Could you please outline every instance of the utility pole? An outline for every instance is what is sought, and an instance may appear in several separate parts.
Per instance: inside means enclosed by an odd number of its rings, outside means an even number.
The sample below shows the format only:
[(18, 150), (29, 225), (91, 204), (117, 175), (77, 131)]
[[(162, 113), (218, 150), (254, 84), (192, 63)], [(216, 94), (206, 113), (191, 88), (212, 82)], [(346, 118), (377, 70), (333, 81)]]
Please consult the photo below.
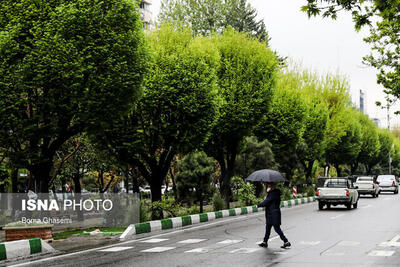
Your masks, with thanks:
[[(388, 100), (387, 102), (387, 124), (388, 130), (390, 133), (390, 105)], [(391, 155), (390, 151), (389, 149), (388, 158), (388, 168), (389, 176), (391, 173), (391, 160), (392, 162)]]

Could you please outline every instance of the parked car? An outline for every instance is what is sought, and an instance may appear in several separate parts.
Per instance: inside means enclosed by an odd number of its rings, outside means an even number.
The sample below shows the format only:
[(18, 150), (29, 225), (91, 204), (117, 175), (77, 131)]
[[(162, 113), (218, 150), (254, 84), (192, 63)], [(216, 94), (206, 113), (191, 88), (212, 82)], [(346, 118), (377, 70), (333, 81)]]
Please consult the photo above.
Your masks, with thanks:
[(324, 208), (325, 204), (329, 210), (331, 206), (344, 205), (350, 210), (352, 206), (357, 209), (359, 196), (357, 191), (357, 187), (354, 186), (352, 180), (348, 178), (344, 177), (340, 177), (336, 178), (323, 178), (323, 187), (318, 187), (316, 191), (316, 197), (318, 201), (318, 206), (321, 211)]
[(378, 181), (381, 192), (386, 191), (393, 192), (394, 194), (398, 194), (399, 188), (399, 183), (397, 178), (393, 175), (379, 175), (377, 178), (377, 183)]
[(354, 186), (357, 186), (358, 188), (357, 190), (359, 195), (372, 195), (374, 198), (379, 196), (380, 190), (378, 183), (377, 184), (374, 180), (374, 177), (366, 176), (359, 176), (354, 184)]

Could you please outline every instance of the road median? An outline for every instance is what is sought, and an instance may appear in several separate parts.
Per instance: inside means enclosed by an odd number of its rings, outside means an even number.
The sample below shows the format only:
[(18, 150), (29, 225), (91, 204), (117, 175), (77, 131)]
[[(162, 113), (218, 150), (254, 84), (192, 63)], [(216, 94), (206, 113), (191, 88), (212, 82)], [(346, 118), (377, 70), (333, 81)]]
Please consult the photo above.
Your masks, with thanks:
[[(232, 216), (236, 216), (258, 212), (264, 210), (264, 208), (258, 208), (254, 205), (255, 206), (250, 206), (244, 207), (205, 213), (199, 214), (190, 215), (159, 220), (145, 222), (134, 224), (129, 225), (120, 237), (120, 239), (126, 239), (135, 235), (140, 234), (153, 232), (171, 229), (179, 228), (205, 222), (207, 222), (218, 219)], [(303, 204), (308, 203), (315, 201), (315, 197), (308, 197), (304, 198), (301, 198), (283, 201), (281, 201), (281, 208), (290, 207)]]
[(0, 262), (6, 260), (11, 260), (15, 259), (29, 256), (34, 254), (45, 253), (55, 252), (54, 248), (53, 248), (43, 240), (39, 238), (34, 238), (30, 239), (22, 240), (8, 242), (0, 243)]

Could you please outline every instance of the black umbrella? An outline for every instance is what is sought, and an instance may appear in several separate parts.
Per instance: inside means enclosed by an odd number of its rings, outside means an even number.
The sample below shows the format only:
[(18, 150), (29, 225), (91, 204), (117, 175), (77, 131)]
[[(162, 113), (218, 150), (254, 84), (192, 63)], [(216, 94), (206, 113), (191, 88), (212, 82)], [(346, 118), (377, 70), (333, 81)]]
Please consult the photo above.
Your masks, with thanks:
[(259, 170), (254, 172), (248, 177), (247, 177), (246, 181), (251, 181), (270, 182), (278, 182), (287, 181), (282, 175), (280, 172), (274, 170), (266, 169), (262, 169), (264, 170)]

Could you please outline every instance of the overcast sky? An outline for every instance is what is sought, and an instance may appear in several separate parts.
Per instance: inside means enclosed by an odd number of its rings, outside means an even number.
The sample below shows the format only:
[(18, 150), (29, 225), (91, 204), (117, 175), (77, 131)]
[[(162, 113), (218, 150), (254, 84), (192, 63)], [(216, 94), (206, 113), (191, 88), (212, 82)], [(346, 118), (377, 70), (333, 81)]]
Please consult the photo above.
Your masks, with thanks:
[[(307, 15), (299, 10), (306, 2), (305, 0), (248, 0), (257, 9), (259, 17), (264, 20), (271, 39), (270, 46), (282, 56), (287, 56), (297, 62), (301, 62), (304, 67), (314, 69), (321, 73), (339, 73), (347, 77), (350, 83), (352, 100), (358, 107), (359, 103), (359, 89), (365, 90), (366, 106), (366, 112), (372, 118), (380, 118), (382, 128), (387, 126), (386, 112), (375, 106), (375, 101), (384, 101), (384, 95), (382, 87), (376, 83), (376, 70), (362, 64), (362, 57), (368, 54), (370, 48), (362, 39), (368, 35), (368, 28), (364, 29), (360, 32), (356, 32), (350, 14), (341, 12), (337, 20), (323, 19), (318, 17), (308, 19)], [(152, 11), (154, 20), (157, 16), (161, 0), (153, 0)], [(392, 114), (391, 125), (400, 124), (400, 119)], [(400, 109), (397, 105), (393, 110)]]

